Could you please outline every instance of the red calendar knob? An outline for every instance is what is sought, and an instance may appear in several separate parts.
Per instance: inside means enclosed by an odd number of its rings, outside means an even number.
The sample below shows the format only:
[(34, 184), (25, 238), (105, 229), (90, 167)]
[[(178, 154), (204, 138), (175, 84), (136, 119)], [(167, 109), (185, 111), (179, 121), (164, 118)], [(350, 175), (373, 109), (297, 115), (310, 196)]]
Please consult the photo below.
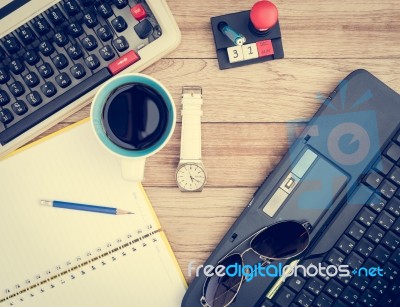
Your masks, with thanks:
[(269, 1), (263, 0), (255, 3), (252, 8), (250, 14), (250, 20), (255, 30), (259, 32), (263, 32), (267, 31), (271, 28), (277, 23), (278, 19), (278, 11), (275, 5)]

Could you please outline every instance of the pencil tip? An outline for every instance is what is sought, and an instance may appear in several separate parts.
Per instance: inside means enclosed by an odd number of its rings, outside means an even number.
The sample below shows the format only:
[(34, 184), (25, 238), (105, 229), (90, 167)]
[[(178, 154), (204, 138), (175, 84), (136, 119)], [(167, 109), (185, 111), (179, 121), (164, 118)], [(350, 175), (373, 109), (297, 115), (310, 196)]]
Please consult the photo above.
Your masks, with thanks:
[(133, 214), (135, 213), (127, 211), (126, 210), (118, 209), (117, 209), (116, 214), (118, 215)]

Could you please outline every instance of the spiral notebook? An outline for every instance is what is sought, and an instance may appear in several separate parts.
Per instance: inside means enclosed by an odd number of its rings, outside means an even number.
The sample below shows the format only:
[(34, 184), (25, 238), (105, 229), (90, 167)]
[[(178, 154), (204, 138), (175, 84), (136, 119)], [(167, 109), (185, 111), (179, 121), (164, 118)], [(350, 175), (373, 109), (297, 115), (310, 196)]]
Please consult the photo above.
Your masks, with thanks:
[[(0, 306), (56, 306), (61, 307), (156, 306), (173, 307), (180, 306), (186, 287), (184, 278), (142, 186), (122, 179), (117, 159), (103, 149), (97, 142), (90, 128), (90, 124), (87, 120), (30, 145), (0, 161)], [(39, 203), (42, 198), (112, 207), (133, 211), (132, 215), (112, 215), (45, 207)]]

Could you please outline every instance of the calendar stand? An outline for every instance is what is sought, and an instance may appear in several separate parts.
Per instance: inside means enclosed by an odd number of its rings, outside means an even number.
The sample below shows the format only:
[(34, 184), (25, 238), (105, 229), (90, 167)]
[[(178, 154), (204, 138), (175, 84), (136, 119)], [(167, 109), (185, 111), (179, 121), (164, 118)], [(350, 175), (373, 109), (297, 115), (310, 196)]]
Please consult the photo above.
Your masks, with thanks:
[[(241, 12), (213, 17), (211, 19), (211, 24), (216, 48), (219, 67), (221, 70), (231, 68), (273, 60), (280, 59), (284, 57), (279, 21), (264, 35), (257, 35), (252, 31), (250, 29), (250, 11), (243, 11)], [(247, 38), (244, 46), (236, 46), (225, 36), (218, 30), (218, 24), (223, 21)]]

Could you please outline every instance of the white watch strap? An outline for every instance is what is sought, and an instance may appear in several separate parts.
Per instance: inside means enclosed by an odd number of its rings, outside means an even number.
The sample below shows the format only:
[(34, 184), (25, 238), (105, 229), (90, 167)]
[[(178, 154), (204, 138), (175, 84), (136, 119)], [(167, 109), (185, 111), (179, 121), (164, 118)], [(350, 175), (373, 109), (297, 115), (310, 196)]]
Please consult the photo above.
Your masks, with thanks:
[(203, 113), (201, 107), (203, 103), (201, 87), (182, 87), (182, 113), (181, 111), (182, 118), (181, 143), (181, 149), (180, 156), (181, 160), (201, 160), (201, 117)]

